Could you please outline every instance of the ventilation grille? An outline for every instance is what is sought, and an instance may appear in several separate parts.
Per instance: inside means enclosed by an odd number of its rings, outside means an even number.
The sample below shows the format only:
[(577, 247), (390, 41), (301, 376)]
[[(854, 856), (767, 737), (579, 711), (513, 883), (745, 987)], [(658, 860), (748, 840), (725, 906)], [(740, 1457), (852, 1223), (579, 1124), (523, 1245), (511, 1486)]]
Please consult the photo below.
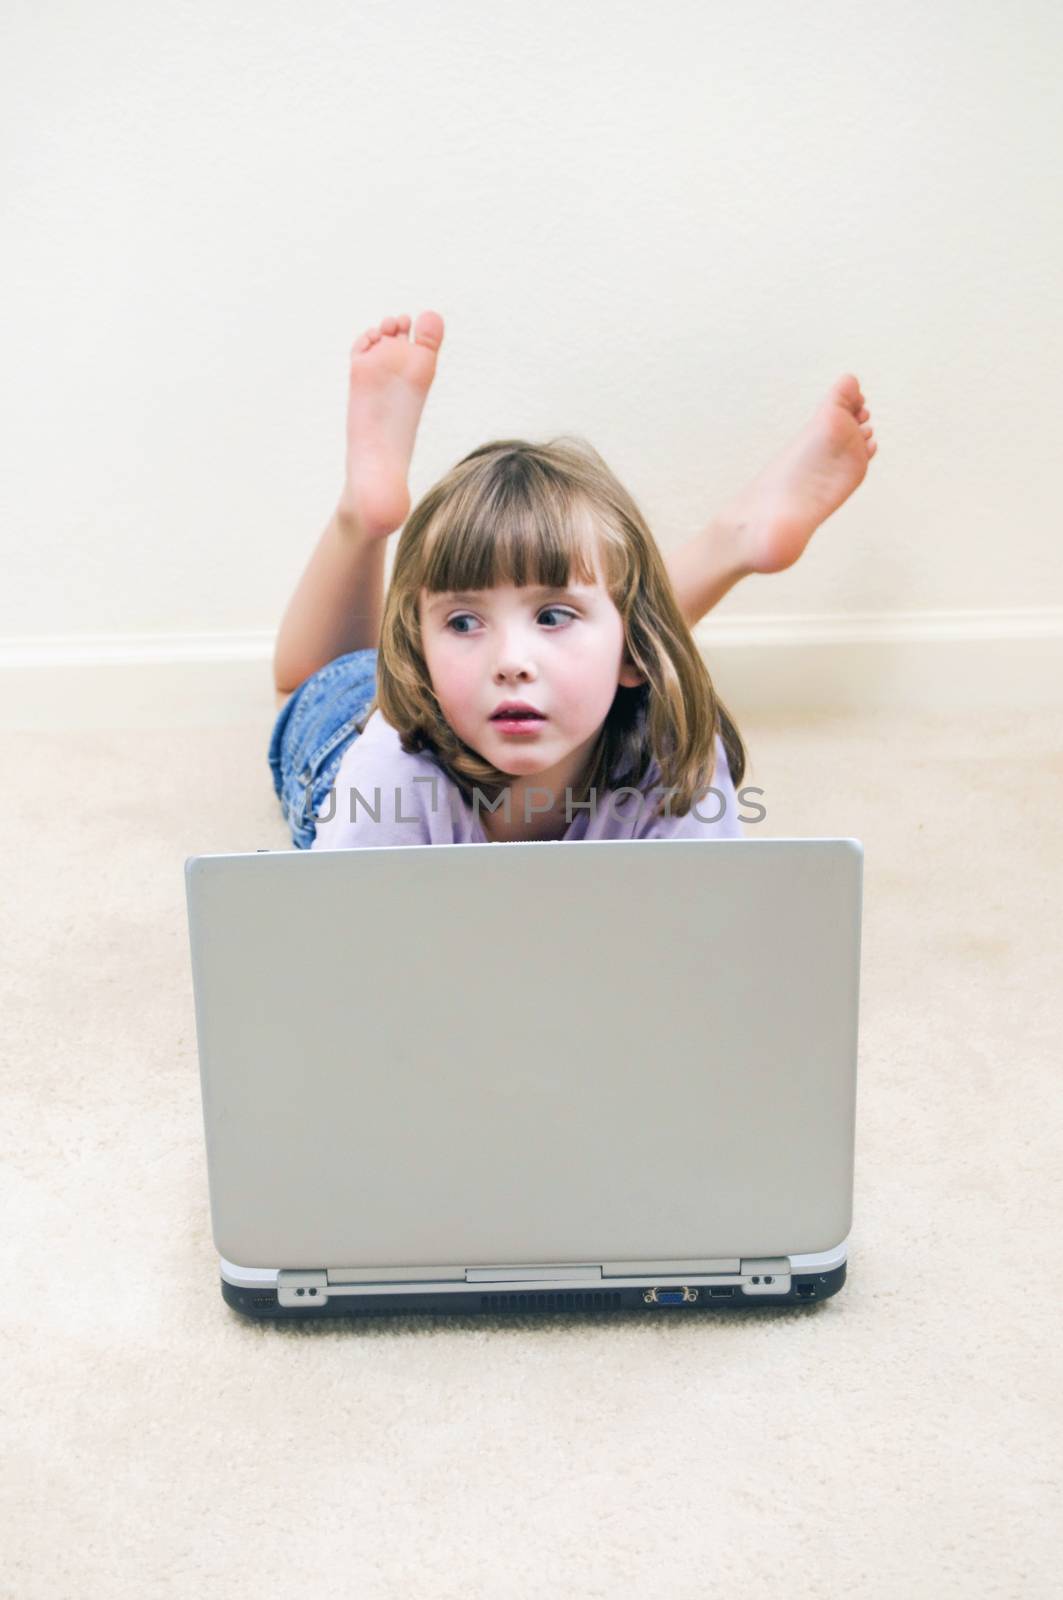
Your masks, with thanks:
[(480, 1308), (484, 1311), (518, 1312), (524, 1311), (607, 1310), (621, 1309), (622, 1297), (620, 1291), (553, 1291), (549, 1292), (516, 1292), (484, 1294), (480, 1295)]

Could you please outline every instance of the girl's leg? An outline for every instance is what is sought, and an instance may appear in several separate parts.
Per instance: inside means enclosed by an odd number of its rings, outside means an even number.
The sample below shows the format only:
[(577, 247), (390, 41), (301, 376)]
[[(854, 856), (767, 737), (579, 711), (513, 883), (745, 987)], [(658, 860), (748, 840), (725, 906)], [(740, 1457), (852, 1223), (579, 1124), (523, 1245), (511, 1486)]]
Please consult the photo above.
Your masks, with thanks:
[(805, 427), (789, 446), (696, 537), (670, 555), (666, 562), (683, 616), (692, 628), (742, 576), (783, 571), (799, 558), (816, 528), (845, 501), (862, 480), (877, 448), (860, 384), (855, 376), (847, 373), (835, 381)]
[(289, 602), (279, 629), (274, 658), (274, 681), (280, 696), (290, 693), (323, 665), (343, 654), (378, 645), (384, 598), (384, 572), (387, 535), (368, 535), (355, 516), (340, 508), (333, 514)]
[(705, 529), (694, 538), (664, 558), (681, 611), (690, 629), (709, 612), (740, 578), (748, 575), (749, 569), (742, 564), (743, 549), (741, 531), (728, 516), (722, 515), (712, 519)]
[[(862, 480), (877, 448), (859, 381), (849, 373), (836, 381), (800, 435), (740, 494), (694, 538), (665, 558), (682, 614), (691, 628), (745, 575), (781, 571), (796, 562), (816, 528), (845, 501)], [(353, 507), (349, 481), (344, 497), (325, 530), (286, 611), (277, 640), (273, 671), (280, 699), (337, 655), (378, 645), (384, 598), (384, 563), (387, 535), (405, 519), (377, 517), (371, 532)], [(431, 374), (427, 371), (400, 443), (407, 462)], [(425, 348), (442, 337), (442, 326), (417, 320)], [(390, 319), (383, 325), (393, 350), (406, 342), (393, 339)], [(401, 318), (393, 331), (405, 334), (408, 318)], [(349, 442), (356, 435), (349, 416)], [(358, 391), (352, 382), (352, 404)]]
[(275, 645), (274, 678), (279, 697), (284, 697), (337, 656), (378, 645), (382, 615), (385, 549), (388, 536), (403, 524), (410, 508), (408, 472), (420, 418), (433, 379), (444, 330), (442, 317), (426, 310), (411, 327), (410, 316), (388, 317), (360, 337), (351, 352), (347, 416), (345, 481), (337, 510), (325, 529), (284, 614)]

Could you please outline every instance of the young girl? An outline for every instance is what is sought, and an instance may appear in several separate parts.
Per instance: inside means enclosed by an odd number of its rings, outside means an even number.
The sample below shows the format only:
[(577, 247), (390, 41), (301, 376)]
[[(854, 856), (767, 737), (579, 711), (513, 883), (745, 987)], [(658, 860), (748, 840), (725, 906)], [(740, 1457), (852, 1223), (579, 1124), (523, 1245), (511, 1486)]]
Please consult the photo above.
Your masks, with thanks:
[[(494, 441), (465, 456), (411, 511), (406, 476), (443, 335), (442, 318), (424, 311), (411, 331), (410, 317), (389, 318), (362, 336), (351, 353), (345, 484), (339, 502), (282, 620), (273, 663), (280, 707), (268, 752), (275, 788), (297, 847), (675, 837), (741, 837), (738, 793), (746, 763), (741, 737), (717, 695), (689, 630), (741, 576), (784, 570), (798, 558), (815, 528), (854, 491), (876, 449), (859, 382), (850, 374), (838, 379), (798, 439), (700, 535), (665, 562), (635, 503), (593, 449), (581, 440)], [(382, 595), (386, 537), (404, 523), (386, 601)]]

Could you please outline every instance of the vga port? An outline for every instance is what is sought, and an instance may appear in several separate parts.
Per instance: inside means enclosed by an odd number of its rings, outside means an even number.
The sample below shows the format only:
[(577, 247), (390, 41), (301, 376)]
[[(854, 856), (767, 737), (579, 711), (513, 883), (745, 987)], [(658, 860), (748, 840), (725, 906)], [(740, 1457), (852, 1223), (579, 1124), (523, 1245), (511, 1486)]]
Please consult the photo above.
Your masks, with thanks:
[(675, 1305), (696, 1301), (698, 1297), (698, 1289), (686, 1286), (679, 1287), (659, 1288), (655, 1287), (644, 1291), (643, 1299), (647, 1304), (668, 1305)]

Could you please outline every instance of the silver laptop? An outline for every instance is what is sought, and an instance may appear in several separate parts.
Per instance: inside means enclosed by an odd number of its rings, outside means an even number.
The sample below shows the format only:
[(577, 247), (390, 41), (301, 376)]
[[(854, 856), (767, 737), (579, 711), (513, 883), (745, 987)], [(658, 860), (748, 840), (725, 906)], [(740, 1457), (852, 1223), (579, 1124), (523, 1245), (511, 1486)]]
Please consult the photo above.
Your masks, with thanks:
[(193, 856), (185, 868), (211, 1213), (224, 1300), (250, 1317), (292, 1318), (420, 1312), (481, 1313), (638, 1310), (653, 1315), (823, 1301), (844, 1284), (852, 1209), (863, 849), (856, 839), (610, 841), (392, 847)]

